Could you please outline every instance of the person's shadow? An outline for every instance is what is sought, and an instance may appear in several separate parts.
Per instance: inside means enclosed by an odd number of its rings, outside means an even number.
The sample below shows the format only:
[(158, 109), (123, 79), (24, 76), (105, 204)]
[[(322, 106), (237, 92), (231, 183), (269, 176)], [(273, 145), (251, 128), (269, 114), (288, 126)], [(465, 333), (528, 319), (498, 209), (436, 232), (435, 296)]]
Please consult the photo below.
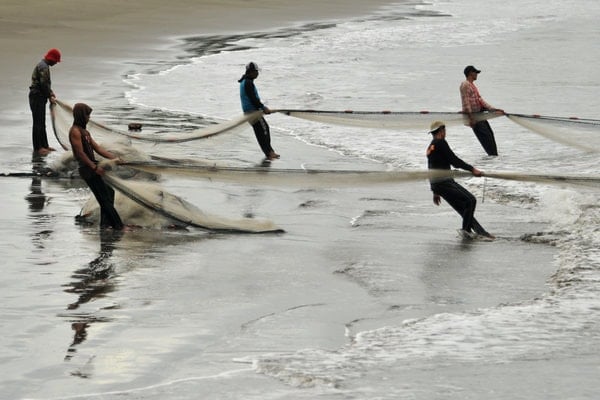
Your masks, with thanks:
[[(81, 305), (102, 297), (113, 291), (115, 287), (114, 278), (114, 265), (111, 260), (111, 257), (116, 244), (122, 238), (122, 232), (109, 230), (102, 230), (100, 234), (100, 253), (95, 259), (91, 261), (83, 268), (77, 270), (72, 274), (73, 281), (65, 285), (65, 292), (79, 295), (76, 301), (67, 305), (67, 310), (77, 310)], [(73, 340), (68, 349), (65, 358), (66, 362), (75, 355), (77, 346), (86, 340), (87, 336), (87, 330), (91, 324), (98, 322), (105, 322), (111, 320), (98, 316), (92, 312), (80, 312), (75, 314), (71, 320), (71, 327), (74, 332)]]

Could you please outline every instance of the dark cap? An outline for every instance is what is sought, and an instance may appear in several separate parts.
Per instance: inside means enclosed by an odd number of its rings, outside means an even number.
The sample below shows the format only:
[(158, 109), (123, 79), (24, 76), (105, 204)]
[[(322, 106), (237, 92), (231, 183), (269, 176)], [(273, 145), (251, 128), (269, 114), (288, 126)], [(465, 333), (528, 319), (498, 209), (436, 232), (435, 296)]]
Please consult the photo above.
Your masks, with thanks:
[(249, 62), (246, 66), (246, 72), (259, 71), (259, 69), (258, 65), (254, 62)]
[(464, 75), (466, 76), (470, 73), (473, 72), (480, 73), (481, 71), (476, 68), (472, 65), (468, 65), (470, 66), (465, 67), (464, 71)]

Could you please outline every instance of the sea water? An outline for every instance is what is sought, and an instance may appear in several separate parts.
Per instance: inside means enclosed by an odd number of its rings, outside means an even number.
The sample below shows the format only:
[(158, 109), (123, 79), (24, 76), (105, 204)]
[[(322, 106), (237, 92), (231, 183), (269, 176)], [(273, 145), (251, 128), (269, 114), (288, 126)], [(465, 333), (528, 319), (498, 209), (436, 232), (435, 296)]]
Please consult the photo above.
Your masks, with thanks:
[[(99, 245), (92, 227), (70, 234), (71, 244), (57, 238), (56, 232), (72, 232), (72, 216), (65, 211), (14, 219), (13, 223), (36, 223), (32, 258), (41, 272), (46, 264), (72, 267), (72, 280), (66, 284), (55, 271), (42, 283), (24, 260), (18, 268), (47, 300), (46, 309), (29, 310), (41, 299), (23, 299), (9, 288), (19, 277), (10, 275), (3, 284), (12, 322), (23, 316), (26, 331), (10, 336), (11, 350), (4, 354), (14, 368), (26, 370), (33, 389), (28, 391), (22, 376), (10, 373), (3, 384), (15, 398), (49, 398), (382, 399), (594, 399), (599, 391), (600, 361), (600, 276), (598, 187), (560, 186), (486, 179), (485, 187), (475, 178), (463, 181), (481, 200), (477, 211), (501, 238), (489, 249), (457, 247), (451, 234), (458, 216), (431, 207), (429, 193), (392, 199), (402, 189), (373, 196), (368, 209), (349, 222), (365, 230), (361, 237), (337, 232), (326, 257), (306, 253), (308, 236), (289, 234), (292, 239), (224, 237), (201, 234), (139, 232), (122, 243)], [(360, 18), (304, 24), (264, 32), (183, 38), (176, 45), (187, 58), (130, 72), (116, 97), (130, 107), (96, 107), (100, 118), (114, 123), (142, 114), (159, 130), (175, 122), (193, 127), (198, 121), (227, 119), (239, 115), (238, 80), (249, 60), (262, 68), (256, 84), (268, 107), (330, 110), (459, 111), (462, 69), (470, 63), (482, 70), (476, 83), (486, 101), (508, 112), (598, 118), (598, 51), (600, 4), (594, 0), (550, 2), (510, 0), (490, 3), (458, 0), (434, 2), (400, 2)], [(483, 170), (531, 173), (596, 175), (598, 157), (548, 140), (501, 117), (492, 121), (501, 156), (487, 158), (468, 127), (449, 127), (447, 139), (460, 157)], [(430, 139), (426, 128), (405, 132), (324, 125), (275, 114), (269, 117), (275, 150), (282, 134), (331, 150), (349, 159), (362, 159), (399, 169), (424, 169), (424, 151)], [(87, 194), (80, 184), (50, 183), (70, 197), (45, 198), (31, 181), (30, 209), (41, 210), (50, 202), (83, 201)], [(263, 243), (275, 240), (297, 259), (257, 264), (243, 257), (264, 250)], [(302, 219), (256, 189), (253, 200), (270, 202), (251, 211), (275, 213), (308, 233)], [(397, 220), (417, 238), (408, 247), (389, 238), (381, 245), (360, 243), (382, 230), (392, 235)], [(13, 360), (31, 337), (39, 338), (33, 345), (43, 362), (33, 369)], [(206, 198), (223, 204), (250, 204), (234, 190), (207, 191)], [(45, 314), (62, 304), (70, 304), (60, 317), (73, 323), (54, 327)], [(313, 264), (328, 262), (335, 267), (325, 289), (318, 284), (323, 275)], [(208, 154), (186, 144), (171, 152), (191, 157)], [(67, 349), (57, 377), (52, 355), (55, 348)], [(350, 210), (365, 198), (350, 196), (336, 206)], [(545, 288), (528, 287), (534, 274), (544, 272)], [(249, 300), (277, 305), (261, 316)], [(337, 326), (346, 326), (339, 340), (323, 338)], [(284, 203), (299, 192), (276, 191)], [(240, 268), (216, 268), (223, 257)], [(160, 265), (178, 266), (169, 280)], [(422, 296), (431, 303), (426, 308), (409, 302)], [(56, 285), (66, 287), (59, 296), (48, 296)], [(216, 142), (230, 147), (225, 154), (236, 154), (226, 138)], [(80, 255), (83, 249), (95, 255), (90, 262)], [(248, 148), (259, 152), (251, 136)], [(340, 266), (338, 260), (357, 260)], [(160, 246), (144, 247), (155, 240)]]

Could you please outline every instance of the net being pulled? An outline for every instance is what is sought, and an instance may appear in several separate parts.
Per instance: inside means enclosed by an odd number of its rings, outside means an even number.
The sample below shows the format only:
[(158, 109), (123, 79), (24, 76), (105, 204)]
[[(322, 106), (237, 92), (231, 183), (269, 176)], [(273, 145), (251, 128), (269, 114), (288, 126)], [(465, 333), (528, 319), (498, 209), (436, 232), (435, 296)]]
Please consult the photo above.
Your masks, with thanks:
[[(404, 112), (382, 111), (357, 111), (349, 110), (341, 111), (280, 109), (275, 111), (293, 117), (309, 120), (322, 123), (357, 127), (402, 130), (429, 130), (430, 124), (434, 121), (442, 121), (449, 126), (454, 125), (469, 124), (468, 118), (461, 112), (434, 112), (426, 111)], [(502, 116), (502, 113), (484, 112), (480, 112), (473, 115), (476, 121), (487, 120)]]
[(508, 118), (515, 123), (527, 129), (553, 141), (587, 152), (600, 152), (600, 143), (598, 140), (600, 133), (600, 120), (590, 119), (583, 119), (572, 117), (561, 117), (534, 115), (515, 114), (507, 114)]
[[(133, 140), (155, 143), (179, 143), (209, 138), (221, 134), (231, 132), (241, 127), (245, 127), (247, 123), (251, 123), (259, 118), (263, 115), (262, 111), (258, 111), (253, 113), (244, 114), (233, 119), (192, 131), (183, 131), (175, 133), (143, 133), (132, 131), (125, 131), (110, 127), (103, 124), (92, 119), (88, 122), (87, 128), (95, 139), (99, 141), (118, 141), (130, 143)], [(51, 104), (51, 114), (52, 124), (56, 138), (61, 145), (65, 150), (70, 149), (68, 137), (68, 133), (73, 121), (72, 110), (71, 106), (57, 99), (55, 104)]]

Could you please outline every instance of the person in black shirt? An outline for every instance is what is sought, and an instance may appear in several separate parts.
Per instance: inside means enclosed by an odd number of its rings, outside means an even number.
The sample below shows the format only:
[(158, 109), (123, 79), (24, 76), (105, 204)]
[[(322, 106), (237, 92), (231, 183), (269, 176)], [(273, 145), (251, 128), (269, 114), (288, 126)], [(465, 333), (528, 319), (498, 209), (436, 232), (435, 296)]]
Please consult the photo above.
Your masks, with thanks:
[[(476, 198), (467, 190), (450, 177), (432, 177), (430, 180), (430, 186), (433, 193), (433, 201), (435, 205), (440, 205), (442, 197), (462, 216), (462, 228), (459, 232), (463, 237), (474, 238), (477, 234), (494, 240), (494, 236), (487, 232), (478, 222), (474, 216), (476, 205)], [(469, 171), (475, 176), (482, 177), (484, 173), (456, 156), (445, 139), (446, 135), (445, 124), (440, 121), (436, 121), (431, 124), (430, 133), (434, 136), (427, 149), (428, 167), (431, 170), (450, 170), (451, 166)]]
[(32, 73), (29, 94), (29, 101), (33, 122), (32, 135), (33, 151), (41, 155), (45, 155), (54, 150), (48, 143), (46, 127), (46, 115), (45, 110), (48, 100), (54, 103), (55, 95), (51, 88), (50, 67), (61, 61), (61, 52), (54, 48), (49, 50), (42, 60), (36, 65)]
[(69, 133), (69, 139), (74, 157), (79, 162), (79, 173), (82, 179), (86, 182), (99, 204), (101, 212), (100, 226), (102, 229), (110, 227), (116, 230), (124, 230), (124, 225), (118, 213), (114, 207), (114, 190), (103, 181), (102, 177), (105, 172), (95, 159), (94, 152), (108, 159), (115, 159), (117, 157), (102, 147), (94, 140), (89, 132), (86, 128), (89, 121), (92, 110), (87, 104), (81, 103), (76, 103), (73, 108), (73, 113), (74, 121)]

